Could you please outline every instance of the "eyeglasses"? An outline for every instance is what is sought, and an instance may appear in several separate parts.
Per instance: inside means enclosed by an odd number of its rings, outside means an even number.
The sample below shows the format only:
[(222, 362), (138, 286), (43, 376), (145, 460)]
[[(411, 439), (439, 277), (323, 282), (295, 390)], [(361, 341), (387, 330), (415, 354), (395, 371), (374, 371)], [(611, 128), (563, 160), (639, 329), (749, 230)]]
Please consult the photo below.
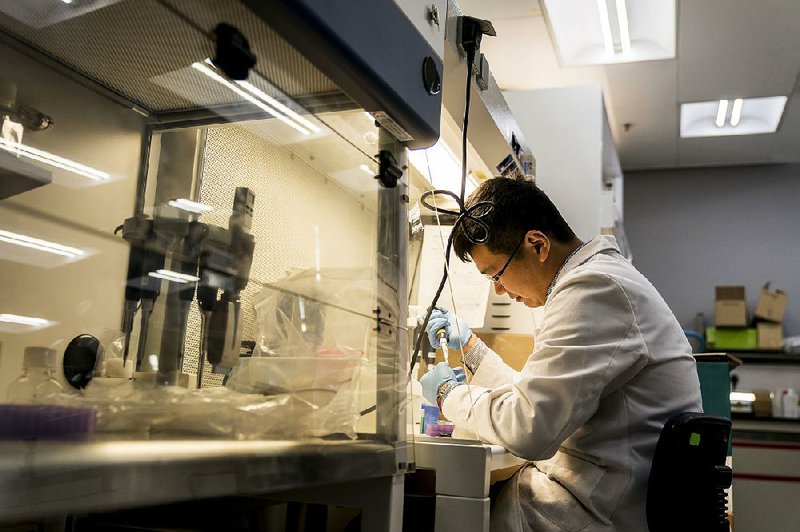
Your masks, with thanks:
[(526, 232), (522, 237), (517, 245), (503, 266), (497, 274), (491, 276), (485, 273), (482, 275), (494, 283), (500, 282), (500, 279), (512, 261), (516, 253), (519, 249), (524, 241), (527, 234)]

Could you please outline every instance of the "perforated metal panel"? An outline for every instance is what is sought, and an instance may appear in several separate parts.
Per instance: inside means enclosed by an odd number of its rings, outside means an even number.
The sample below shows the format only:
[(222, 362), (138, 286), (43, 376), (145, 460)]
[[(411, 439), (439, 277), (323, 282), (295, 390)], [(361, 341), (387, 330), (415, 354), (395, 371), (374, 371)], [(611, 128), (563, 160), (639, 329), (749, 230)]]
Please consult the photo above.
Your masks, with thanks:
[[(257, 329), (253, 298), (263, 289), (263, 283), (276, 281), (295, 268), (315, 268), (318, 248), (321, 267), (370, 267), (374, 263), (376, 226), (375, 214), (290, 150), (258, 136), (243, 124), (208, 128), (199, 201), (216, 209), (202, 216), (204, 222), (224, 227), (228, 224), (235, 188), (244, 186), (254, 191), (255, 201), (252, 231), (256, 242), (249, 283), (242, 294), (243, 340), (254, 340)], [(191, 373), (197, 370), (200, 316), (194, 304), (189, 321), (185, 352), (184, 370)], [(341, 151), (359, 152), (340, 139)], [(204, 386), (212, 386), (219, 381), (206, 378)]]
[[(41, 14), (41, 20), (53, 22), (38, 28), (32, 25), (31, 16), (21, 16), (16, 0), (0, 0), (0, 29), (60, 62), (71, 69), (148, 110), (157, 113), (238, 103), (242, 100), (233, 93), (190, 68), (191, 64), (214, 55), (213, 29), (220, 21), (232, 24), (244, 33), (258, 59), (256, 70), (282, 92), (294, 98), (336, 102), (340, 109), (349, 100), (334, 84), (261, 21), (235, 0), (196, 1), (190, 0), (161, 1), (151, 0), (129, 0), (108, 4), (109, 0), (96, 2), (100, 9), (82, 11), (80, 16), (67, 17)], [(259, 87), (274, 96), (280, 97), (267, 83)], [(170, 86), (181, 86), (183, 91), (170, 90)], [(68, 11), (68, 4), (57, 8)]]

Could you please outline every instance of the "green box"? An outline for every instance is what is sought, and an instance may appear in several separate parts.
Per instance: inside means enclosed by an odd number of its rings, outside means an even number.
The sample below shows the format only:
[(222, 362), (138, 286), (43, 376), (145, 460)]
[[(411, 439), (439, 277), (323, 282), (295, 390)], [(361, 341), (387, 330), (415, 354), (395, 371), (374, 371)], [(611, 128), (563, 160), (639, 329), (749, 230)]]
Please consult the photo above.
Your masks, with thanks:
[(758, 345), (756, 328), (706, 328), (706, 350), (756, 350)]

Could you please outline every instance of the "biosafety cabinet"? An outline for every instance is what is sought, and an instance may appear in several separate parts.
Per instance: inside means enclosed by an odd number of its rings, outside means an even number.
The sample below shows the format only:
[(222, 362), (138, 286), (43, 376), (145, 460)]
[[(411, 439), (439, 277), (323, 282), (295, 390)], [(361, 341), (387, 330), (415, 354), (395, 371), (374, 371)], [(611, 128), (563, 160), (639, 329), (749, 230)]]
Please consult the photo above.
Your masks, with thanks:
[[(397, 491), (397, 479), (412, 460), (405, 431), (408, 198), (406, 148), (431, 146), (439, 137), (442, 60), (394, 2), (118, 0), (0, 2), (0, 393), (4, 394), (1, 453), (0, 518), (245, 493), (257, 493), (341, 482), (382, 480), (388, 498)], [(210, 480), (198, 479), (197, 463)]]

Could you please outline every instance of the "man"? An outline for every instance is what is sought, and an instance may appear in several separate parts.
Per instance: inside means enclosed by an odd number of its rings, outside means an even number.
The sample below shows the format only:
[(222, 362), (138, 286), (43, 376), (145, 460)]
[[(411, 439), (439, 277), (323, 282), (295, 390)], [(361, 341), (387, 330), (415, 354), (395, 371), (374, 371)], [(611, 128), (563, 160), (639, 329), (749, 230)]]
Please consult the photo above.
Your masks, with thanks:
[(488, 238), (483, 243), (470, 232), (482, 232), (477, 223), (467, 220), (456, 228), (452, 247), (461, 261), (473, 260), (477, 268), (492, 281), (496, 291), (530, 307), (543, 306), (544, 321), (538, 324), (534, 350), (519, 373), (513, 370), (467, 328), (466, 324), (449, 311), (433, 311), (427, 330), (434, 343), (436, 331), (447, 329), (449, 347), (464, 350), (463, 362), (473, 377), (469, 385), (459, 382), (451, 368), (443, 362), (421, 380), (426, 399), (438, 402), (445, 417), (490, 443), (498, 444), (531, 462), (517, 472), (501, 489), (491, 510), (492, 530), (647, 531), (645, 504), (649, 471), (659, 434), (668, 417), (680, 411), (702, 411), (699, 383), (691, 348), (672, 312), (652, 284), (620, 254), (614, 237), (598, 236), (586, 243), (578, 239), (548, 197), (531, 182), (498, 178), (483, 183), (470, 197), (466, 207), (488, 200), (494, 206), (482, 219), (488, 227)]

